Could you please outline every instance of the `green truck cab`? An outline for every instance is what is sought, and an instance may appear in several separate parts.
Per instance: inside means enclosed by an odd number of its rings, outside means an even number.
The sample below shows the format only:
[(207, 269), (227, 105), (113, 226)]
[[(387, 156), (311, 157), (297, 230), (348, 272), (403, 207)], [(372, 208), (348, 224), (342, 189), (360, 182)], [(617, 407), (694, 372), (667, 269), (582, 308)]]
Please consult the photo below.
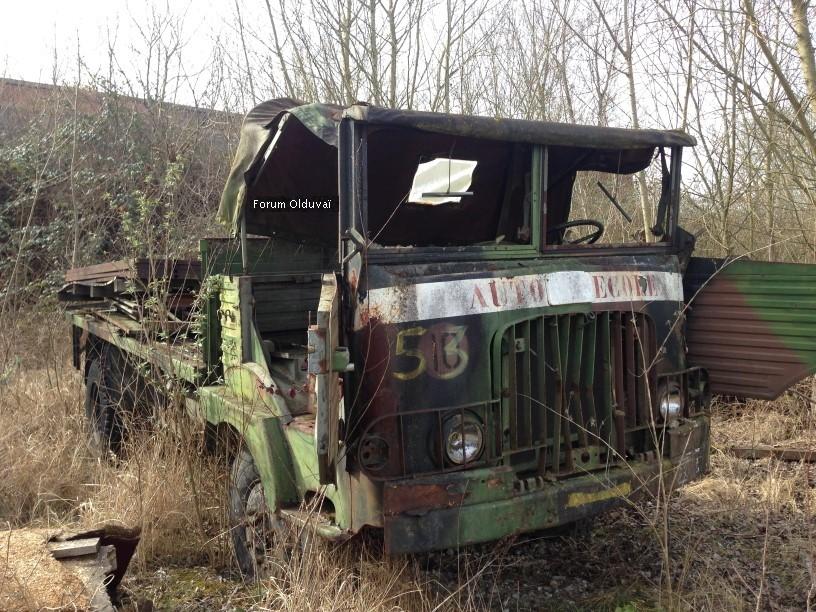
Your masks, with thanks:
[[(695, 240), (678, 225), (682, 152), (695, 140), (679, 131), (632, 130), (396, 110), (360, 104), (344, 107), (281, 99), (263, 103), (246, 115), (240, 144), (218, 213), (235, 238), (202, 240), (199, 262), (163, 262), (140, 276), (160, 276), (179, 294), (196, 291), (199, 342), (189, 333), (155, 335), (142, 311), (128, 313), (116, 296), (134, 294), (111, 267), (70, 271), (62, 296), (70, 302), (75, 363), (86, 376), (86, 407), (95, 435), (112, 446), (121, 440), (120, 416), (133, 402), (110, 373), (127, 370), (126, 361), (146, 365), (178, 379), (185, 406), (213, 430), (240, 442), (233, 458), (229, 507), (237, 559), (246, 575), (254, 574), (275, 529), (288, 521), (308, 522), (319, 535), (339, 541), (368, 528), (382, 529), (388, 554), (456, 547), (573, 522), (699, 477), (708, 467), (711, 393), (771, 398), (814, 370), (812, 267), (691, 258)], [(657, 166), (653, 222), (631, 240), (609, 241), (600, 218), (581, 218), (574, 192), (601, 172), (618, 178)], [(621, 202), (599, 181), (605, 219), (636, 216), (637, 198)], [(779, 304), (781, 290), (796, 303)]]

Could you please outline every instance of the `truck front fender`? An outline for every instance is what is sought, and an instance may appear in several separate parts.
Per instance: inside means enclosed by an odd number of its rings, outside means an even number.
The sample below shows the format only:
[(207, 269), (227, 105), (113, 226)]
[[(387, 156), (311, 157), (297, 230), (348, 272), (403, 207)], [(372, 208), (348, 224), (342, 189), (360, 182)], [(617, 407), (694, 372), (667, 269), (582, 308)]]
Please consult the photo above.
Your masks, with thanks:
[(257, 401), (249, 402), (231, 393), (229, 389), (223, 386), (199, 387), (196, 399), (187, 399), (187, 409), (214, 426), (227, 424), (239, 435), (241, 443), (245, 443), (253, 457), (260, 474), (269, 507), (274, 508), (298, 503), (299, 499), (289, 447), (283, 432), (284, 417), (273, 413), (262, 403)]

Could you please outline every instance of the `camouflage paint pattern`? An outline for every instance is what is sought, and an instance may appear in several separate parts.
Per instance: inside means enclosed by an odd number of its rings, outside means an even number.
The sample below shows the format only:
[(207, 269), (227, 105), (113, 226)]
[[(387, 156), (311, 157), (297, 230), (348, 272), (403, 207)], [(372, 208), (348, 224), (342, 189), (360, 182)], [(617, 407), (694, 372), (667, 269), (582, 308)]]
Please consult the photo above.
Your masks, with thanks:
[(816, 371), (816, 269), (813, 265), (750, 261), (743, 259), (730, 261), (692, 257), (686, 277), (686, 293), (689, 304), (687, 327), (688, 362), (707, 370), (712, 393), (745, 398), (774, 399), (790, 386)]

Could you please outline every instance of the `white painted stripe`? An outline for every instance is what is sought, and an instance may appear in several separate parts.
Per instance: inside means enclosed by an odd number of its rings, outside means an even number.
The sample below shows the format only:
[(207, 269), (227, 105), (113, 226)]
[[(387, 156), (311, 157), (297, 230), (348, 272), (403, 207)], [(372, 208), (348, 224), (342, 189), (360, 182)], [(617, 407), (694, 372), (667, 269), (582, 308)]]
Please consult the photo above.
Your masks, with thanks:
[(547, 287), (551, 305), (578, 303), (644, 302), (659, 301), (683, 301), (682, 277), (679, 273), (654, 271), (596, 271), (592, 272), (566, 271), (547, 274)]
[(534, 274), (509, 277), (491, 277), (422, 283), (369, 290), (366, 301), (359, 309), (355, 328), (360, 329), (369, 318), (385, 323), (400, 323), (572, 304), (594, 303), (672, 301), (679, 302), (683, 300), (682, 277), (679, 273), (659, 271), (564, 271), (544, 274)]

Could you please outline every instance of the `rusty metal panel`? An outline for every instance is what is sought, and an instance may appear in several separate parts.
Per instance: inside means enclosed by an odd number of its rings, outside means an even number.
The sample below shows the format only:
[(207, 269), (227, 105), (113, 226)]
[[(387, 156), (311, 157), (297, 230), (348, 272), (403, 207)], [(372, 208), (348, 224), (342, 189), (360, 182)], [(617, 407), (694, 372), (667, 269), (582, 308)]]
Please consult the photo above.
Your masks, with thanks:
[(427, 511), (431, 509), (456, 507), (461, 505), (467, 494), (465, 483), (451, 483), (441, 482), (437, 483), (423, 482), (385, 483), (383, 494), (383, 511), (385, 516), (396, 515), (418, 511)]
[(690, 306), (687, 313), (686, 334), (689, 364), (708, 370), (710, 387), (713, 393), (745, 398), (774, 399), (791, 385), (816, 371), (816, 266), (811, 265), (756, 262), (741, 260), (727, 264), (722, 260), (692, 258), (685, 279), (686, 299)]

